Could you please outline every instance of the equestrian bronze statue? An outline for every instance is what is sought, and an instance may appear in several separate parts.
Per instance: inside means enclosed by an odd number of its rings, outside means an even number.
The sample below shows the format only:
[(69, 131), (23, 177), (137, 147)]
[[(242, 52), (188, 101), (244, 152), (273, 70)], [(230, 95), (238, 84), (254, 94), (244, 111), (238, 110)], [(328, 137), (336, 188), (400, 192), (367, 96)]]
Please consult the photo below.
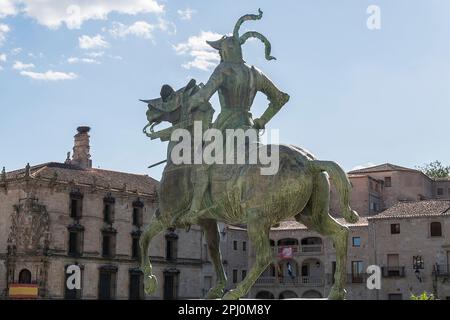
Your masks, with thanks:
[[(335, 162), (318, 160), (304, 149), (290, 145), (262, 144), (259, 138), (246, 140), (242, 147), (278, 156), (278, 170), (273, 174), (260, 174), (266, 164), (248, 162), (250, 152), (245, 148), (245, 163), (178, 163), (173, 157), (179, 147), (179, 141), (172, 139), (175, 132), (184, 132), (193, 136), (197, 133), (196, 124), (201, 124), (201, 134), (206, 134), (210, 130), (223, 133), (226, 137), (223, 142), (224, 147), (235, 141), (226, 134), (230, 130), (262, 130), (289, 100), (289, 95), (281, 91), (260, 70), (246, 64), (242, 55), (242, 45), (251, 37), (257, 38), (264, 43), (266, 60), (273, 60), (270, 42), (260, 33), (251, 31), (239, 36), (239, 28), (244, 21), (262, 19), (262, 13), (259, 9), (259, 15), (245, 15), (239, 19), (231, 36), (225, 36), (216, 41), (207, 42), (220, 53), (221, 61), (206, 84), (198, 84), (193, 79), (183, 88), (176, 90), (166, 84), (162, 87), (159, 98), (144, 101), (148, 104), (147, 117), (148, 123), (143, 132), (150, 138), (168, 142), (167, 161), (158, 189), (159, 207), (141, 238), (141, 258), (146, 294), (156, 291), (157, 283), (148, 254), (150, 242), (154, 237), (169, 228), (183, 228), (198, 224), (204, 231), (210, 256), (217, 275), (217, 283), (208, 293), (206, 298), (238, 299), (246, 295), (255, 282), (274, 259), (269, 240), (270, 229), (284, 220), (293, 218), (322, 235), (332, 237), (336, 250), (336, 264), (335, 281), (328, 299), (345, 299), (345, 294), (348, 229), (329, 214), (330, 198), (330, 177), (339, 195), (340, 212), (347, 222), (356, 222), (359, 215), (349, 207), (350, 183), (346, 174)], [(226, 278), (219, 246), (219, 232), (217, 222), (238, 225), (246, 225), (249, 238), (257, 259), (246, 276), (235, 289), (224, 293)], [(261, 117), (254, 119), (250, 111), (257, 92), (265, 94), (270, 104)], [(217, 92), (220, 100), (220, 112), (216, 120), (212, 122), (214, 110), (209, 101), (212, 95)], [(192, 144), (184, 156), (204, 151), (211, 146), (211, 140), (198, 145)], [(172, 126), (155, 133), (155, 126), (162, 122), (168, 122)], [(234, 153), (231, 158), (236, 159), (239, 155)]]

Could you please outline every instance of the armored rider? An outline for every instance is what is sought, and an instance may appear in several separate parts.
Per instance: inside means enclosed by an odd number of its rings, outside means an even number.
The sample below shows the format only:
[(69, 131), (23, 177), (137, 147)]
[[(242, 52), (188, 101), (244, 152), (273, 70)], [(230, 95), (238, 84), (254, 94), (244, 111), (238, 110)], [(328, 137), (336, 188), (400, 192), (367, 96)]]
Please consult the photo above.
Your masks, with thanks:
[[(289, 95), (279, 90), (270, 79), (254, 66), (247, 65), (243, 59), (241, 46), (250, 38), (257, 38), (265, 44), (265, 59), (274, 61), (275, 57), (271, 56), (271, 44), (264, 35), (254, 31), (250, 31), (240, 36), (239, 31), (241, 24), (248, 20), (258, 20), (262, 18), (263, 12), (259, 9), (259, 15), (250, 14), (242, 16), (236, 23), (232, 36), (224, 36), (216, 41), (206, 41), (210, 46), (218, 51), (221, 59), (220, 63), (215, 69), (208, 81), (189, 101), (189, 108), (193, 110), (203, 103), (209, 101), (214, 93), (218, 91), (221, 111), (212, 127), (221, 131), (225, 135), (225, 129), (241, 129), (245, 130), (253, 128), (257, 130), (264, 129), (266, 124), (270, 121), (289, 100)], [(203, 207), (203, 199), (209, 184), (209, 176), (208, 172), (209, 166), (200, 164), (195, 171), (193, 179), (194, 185), (194, 194), (189, 213), (183, 217), (181, 221), (190, 221)], [(270, 104), (261, 117), (253, 120), (250, 110), (257, 92), (265, 94)]]

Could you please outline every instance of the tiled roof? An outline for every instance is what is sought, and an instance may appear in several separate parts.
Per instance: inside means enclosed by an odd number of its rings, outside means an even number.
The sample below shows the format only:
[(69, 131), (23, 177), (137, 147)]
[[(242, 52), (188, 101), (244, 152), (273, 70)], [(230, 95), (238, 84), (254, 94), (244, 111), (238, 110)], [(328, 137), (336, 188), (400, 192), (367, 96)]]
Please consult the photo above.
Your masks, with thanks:
[(360, 217), (358, 221), (355, 223), (350, 223), (346, 222), (344, 218), (336, 218), (336, 220), (342, 224), (347, 226), (348, 227), (363, 227), (368, 225), (368, 221), (366, 217)]
[(368, 218), (371, 219), (405, 218), (417, 217), (440, 216), (446, 216), (450, 215), (450, 200), (425, 200), (423, 201), (408, 201), (400, 202), (396, 204), (388, 209), (374, 216)]
[[(94, 184), (98, 187), (108, 188), (120, 190), (125, 190), (131, 192), (136, 192), (147, 194), (152, 194), (158, 185), (158, 181), (146, 175), (141, 175), (107, 170), (92, 168), (84, 169), (74, 165), (54, 162), (50, 162), (30, 167), (30, 178), (56, 179), (59, 182), (66, 182), (68, 183), (72, 181), (76, 184), (93, 186)], [(22, 169), (6, 173), (7, 180), (19, 179), (25, 177), (26, 169)]]
[(292, 220), (287, 220), (289, 221), (281, 221), (278, 227), (273, 227), (270, 229), (275, 231), (278, 230), (291, 230), (302, 229), (306, 229), (308, 228), (304, 225), (296, 221)]
[[(298, 222), (293, 220), (289, 220), (287, 221), (282, 221), (279, 226), (271, 228), (271, 230), (275, 231), (284, 230), (296, 230), (307, 229), (307, 227), (301, 223)], [(337, 221), (342, 224), (349, 227), (363, 227), (368, 225), (368, 219), (364, 217), (360, 217), (359, 221), (353, 224), (351, 223), (346, 222), (344, 218), (336, 218)]]
[(412, 171), (417, 172), (418, 170), (413, 169), (387, 163), (379, 165), (365, 168), (356, 170), (351, 170), (353, 171), (348, 172), (348, 174), (360, 174), (377, 172), (392, 171)]

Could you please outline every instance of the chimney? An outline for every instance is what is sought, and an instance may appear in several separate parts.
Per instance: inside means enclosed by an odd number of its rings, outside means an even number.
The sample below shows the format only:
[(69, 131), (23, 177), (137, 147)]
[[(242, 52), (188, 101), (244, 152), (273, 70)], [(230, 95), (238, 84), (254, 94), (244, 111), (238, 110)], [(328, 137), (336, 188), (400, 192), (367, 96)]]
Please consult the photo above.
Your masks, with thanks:
[(91, 155), (89, 154), (90, 148), (90, 137), (89, 135), (90, 127), (86, 126), (81, 126), (77, 128), (78, 133), (74, 137), (74, 143), (72, 160), (70, 162), (71, 164), (76, 165), (84, 169), (88, 168), (92, 168), (92, 164)]

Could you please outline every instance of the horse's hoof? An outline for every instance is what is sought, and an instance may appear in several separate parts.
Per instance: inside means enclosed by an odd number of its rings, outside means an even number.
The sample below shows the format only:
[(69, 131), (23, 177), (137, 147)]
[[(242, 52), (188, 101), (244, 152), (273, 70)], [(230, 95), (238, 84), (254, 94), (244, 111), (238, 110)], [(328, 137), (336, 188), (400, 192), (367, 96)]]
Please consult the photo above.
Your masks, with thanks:
[(158, 283), (155, 275), (152, 275), (144, 277), (144, 286), (145, 292), (147, 295), (151, 295), (152, 294), (156, 291)]
[(222, 298), (222, 300), (237, 300), (241, 297), (240, 296), (236, 291), (237, 290), (231, 290), (227, 292)]
[(207, 294), (206, 299), (219, 299), (223, 297), (224, 293), (224, 291), (222, 287), (218, 287), (216, 288), (211, 288)]

